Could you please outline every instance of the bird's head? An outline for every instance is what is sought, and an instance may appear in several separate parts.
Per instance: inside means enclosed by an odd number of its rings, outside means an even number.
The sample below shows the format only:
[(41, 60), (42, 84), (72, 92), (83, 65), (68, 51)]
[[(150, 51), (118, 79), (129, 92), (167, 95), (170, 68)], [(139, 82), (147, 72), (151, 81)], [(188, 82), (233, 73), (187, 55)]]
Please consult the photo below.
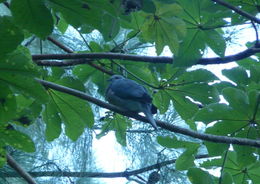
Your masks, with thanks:
[(124, 77), (120, 75), (115, 75), (111, 76), (108, 80), (110, 82), (112, 82), (120, 79), (124, 79)]

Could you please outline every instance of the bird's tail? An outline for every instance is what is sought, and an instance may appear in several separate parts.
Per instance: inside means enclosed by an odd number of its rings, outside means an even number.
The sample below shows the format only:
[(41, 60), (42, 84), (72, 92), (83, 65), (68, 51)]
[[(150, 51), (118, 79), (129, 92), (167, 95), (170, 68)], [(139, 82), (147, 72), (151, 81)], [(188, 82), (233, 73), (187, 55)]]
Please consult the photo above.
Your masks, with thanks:
[(148, 106), (144, 107), (144, 111), (143, 111), (146, 117), (149, 121), (152, 126), (153, 126), (157, 131), (158, 127), (154, 119), (151, 111), (151, 107), (149, 105), (151, 104), (147, 104), (147, 105)]

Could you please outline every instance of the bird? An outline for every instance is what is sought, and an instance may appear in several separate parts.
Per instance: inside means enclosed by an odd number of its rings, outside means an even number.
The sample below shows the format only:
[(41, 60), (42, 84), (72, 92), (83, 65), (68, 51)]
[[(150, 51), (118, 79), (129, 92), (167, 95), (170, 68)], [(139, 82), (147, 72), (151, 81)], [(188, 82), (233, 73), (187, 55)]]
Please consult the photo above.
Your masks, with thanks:
[(139, 112), (143, 112), (150, 123), (157, 131), (158, 127), (153, 117), (153, 116), (157, 111), (157, 110), (156, 106), (152, 104), (152, 98), (145, 87), (133, 80), (128, 79), (120, 75), (113, 75), (108, 80), (110, 83), (106, 90), (105, 95), (106, 100), (110, 103), (116, 106), (120, 107), (129, 111), (139, 113)]

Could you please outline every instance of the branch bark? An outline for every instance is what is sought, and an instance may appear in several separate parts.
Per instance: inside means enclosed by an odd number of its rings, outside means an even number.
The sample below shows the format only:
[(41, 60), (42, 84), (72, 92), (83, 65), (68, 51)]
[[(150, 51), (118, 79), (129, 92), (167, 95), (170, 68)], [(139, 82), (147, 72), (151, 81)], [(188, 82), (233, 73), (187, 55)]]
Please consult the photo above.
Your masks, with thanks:
[[(156, 120), (157, 125), (162, 128), (169, 131), (182, 134), (202, 140), (207, 141), (219, 143), (234, 144), (247, 146), (260, 147), (260, 141), (244, 138), (235, 138), (227, 136), (220, 136), (202, 133), (197, 132), (192, 130), (176, 126), (162, 121)], [(150, 122), (145, 118), (145, 117), (138, 114), (129, 112), (122, 109), (116, 106), (109, 104), (97, 99), (90, 96), (80, 91), (63, 86), (50, 82), (39, 79), (35, 79), (44, 86), (55, 90), (69, 94), (80, 98), (86, 100), (99, 106), (129, 117), (148, 123)]]
[(37, 184), (36, 182), (29, 173), (24, 170), (12, 157), (12, 156), (8, 154), (6, 155), (7, 157), (7, 162), (19, 175), (17, 176), (20, 176), (26, 180), (29, 184)]
[[(170, 64), (174, 61), (173, 57), (161, 56), (144, 56), (124, 54), (114, 53), (87, 53), (81, 54), (71, 53), (69, 54), (56, 54), (36, 55), (32, 55), (32, 58), (37, 65), (46, 66), (71, 66), (75, 65), (88, 63), (94, 59), (112, 59), (129, 60), (133, 61), (142, 62), (159, 63)], [(231, 62), (244, 59), (253, 55), (257, 53), (260, 53), (260, 48), (254, 47), (252, 47), (233, 55), (222, 57), (206, 58), (202, 58), (198, 60), (196, 64), (204, 65), (215, 64), (222, 64)], [(73, 59), (69, 61), (42, 61), (44, 60), (48, 60), (51, 59), (61, 60), (66, 59)]]
[(36, 55), (32, 55), (32, 59), (35, 60), (58, 59), (56, 60), (69, 59), (115, 59), (126, 60), (147, 62), (156, 63), (167, 63), (171, 64), (173, 60), (172, 57), (160, 56), (145, 56), (135, 55), (116, 53), (105, 53), (99, 52), (101, 53), (80, 53), (60, 54), (48, 54)]
[[(144, 173), (145, 172), (149, 171), (163, 167), (167, 165), (173, 164), (175, 163), (177, 159), (170, 159), (172, 160), (165, 161), (155, 164), (139, 169), (133, 170), (132, 171), (116, 172), (105, 173), (97, 172), (71, 172), (57, 171), (37, 172), (29, 172), (30, 175), (34, 177), (82, 177), (101, 178), (112, 178), (123, 177), (128, 178), (128, 177)], [(16, 173), (12, 172), (6, 172), (2, 174), (0, 174), (1, 175), (4, 177), (18, 177), (20, 176)], [(197, 159), (208, 158), (210, 157), (206, 154), (202, 155), (198, 155), (194, 157)]]
[[(93, 63), (93, 60), (87, 59), (80, 59), (82, 60), (74, 61), (60, 62), (50, 61), (52, 62), (41, 61), (35, 60), (34, 63), (35, 61), (38, 65), (47, 66), (70, 66), (80, 64), (88, 64), (94, 68), (95, 68), (100, 71), (109, 75), (113, 75), (113, 72), (106, 69), (98, 65)], [(73, 53), (73, 50), (72, 50), (61, 43), (54, 39), (49, 36), (47, 39), (55, 45), (62, 49), (63, 50), (68, 53)]]
[(252, 21), (256, 22), (256, 23), (260, 24), (260, 19), (259, 19), (248, 13), (242, 10), (241, 9), (234, 6), (222, 0), (212, 0), (212, 1), (217, 3), (230, 9), (243, 16), (247, 18)]

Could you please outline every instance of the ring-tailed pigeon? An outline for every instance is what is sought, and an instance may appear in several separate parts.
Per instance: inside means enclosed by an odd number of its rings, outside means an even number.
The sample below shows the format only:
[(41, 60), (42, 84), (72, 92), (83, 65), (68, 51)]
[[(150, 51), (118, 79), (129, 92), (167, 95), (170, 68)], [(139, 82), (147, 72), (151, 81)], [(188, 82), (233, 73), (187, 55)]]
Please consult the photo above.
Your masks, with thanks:
[(157, 108), (152, 104), (152, 99), (145, 87), (132, 80), (124, 78), (123, 76), (119, 75), (114, 75), (107, 81), (110, 81), (110, 84), (106, 90), (106, 100), (110, 103), (117, 106), (136, 113), (143, 112), (151, 124), (155, 129), (159, 129), (158, 128), (154, 119), (153, 118), (152, 114), (154, 114), (157, 112)]

